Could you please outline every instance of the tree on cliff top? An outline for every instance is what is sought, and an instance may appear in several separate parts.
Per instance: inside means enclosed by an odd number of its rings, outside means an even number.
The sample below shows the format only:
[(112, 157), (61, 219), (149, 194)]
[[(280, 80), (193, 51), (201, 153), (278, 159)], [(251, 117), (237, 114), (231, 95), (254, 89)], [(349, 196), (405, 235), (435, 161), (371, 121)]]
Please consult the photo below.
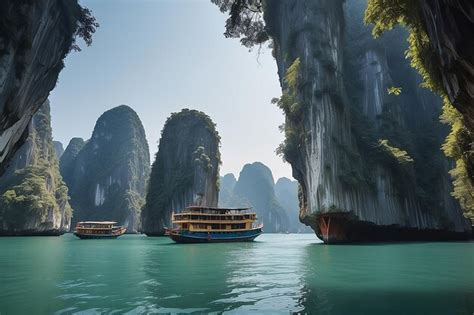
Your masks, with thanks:
[(263, 16), (264, 2), (261, 0), (210, 0), (217, 5), (222, 12), (229, 12), (229, 17), (226, 22), (226, 29), (224, 36), (228, 38), (241, 38), (240, 40), (241, 44), (249, 49), (256, 45), (260, 45), (269, 40), (269, 36), (263, 20)]

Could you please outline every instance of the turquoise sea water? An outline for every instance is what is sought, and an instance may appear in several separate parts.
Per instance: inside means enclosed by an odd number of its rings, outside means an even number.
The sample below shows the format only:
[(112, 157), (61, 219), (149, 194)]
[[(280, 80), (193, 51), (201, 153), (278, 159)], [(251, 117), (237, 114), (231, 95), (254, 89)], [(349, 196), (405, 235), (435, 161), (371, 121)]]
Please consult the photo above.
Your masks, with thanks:
[(186, 314), (190, 313), (239, 314), (399, 314), (474, 314), (474, 242), (440, 243), (416, 243), (369, 245), (347, 245), (331, 246), (323, 245), (312, 234), (264, 234), (252, 243), (206, 244), (175, 244), (166, 238), (150, 238), (139, 235), (127, 235), (116, 240), (80, 240), (70, 234), (59, 237), (30, 237), (0, 238), (0, 314), (87, 314), (91, 313), (134, 314)]

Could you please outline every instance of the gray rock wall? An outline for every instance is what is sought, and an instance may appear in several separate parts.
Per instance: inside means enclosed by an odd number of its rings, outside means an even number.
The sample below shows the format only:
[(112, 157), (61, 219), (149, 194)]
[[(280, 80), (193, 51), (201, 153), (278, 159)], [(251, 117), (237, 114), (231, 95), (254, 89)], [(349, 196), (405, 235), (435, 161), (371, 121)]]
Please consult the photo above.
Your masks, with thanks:
[(184, 109), (180, 112), (172, 114), (168, 119), (163, 129), (156, 158), (152, 167), (145, 205), (141, 215), (142, 232), (150, 236), (164, 235), (164, 227), (169, 227), (171, 223), (171, 213), (180, 212), (188, 206), (197, 205), (216, 207), (218, 203), (218, 189), (217, 185), (219, 176), (220, 156), (219, 150), (220, 138), (211, 119), (204, 113), (193, 110)]
[(142, 205), (143, 206), (150, 165), (148, 144), (146, 138), (144, 129), (138, 116), (131, 108), (125, 105), (121, 105), (106, 112), (98, 119), (91, 138), (84, 144), (81, 138), (72, 139), (61, 160), (61, 171), (70, 189), (71, 203), (75, 210), (73, 218), (73, 225), (79, 221), (96, 220), (116, 221), (127, 228), (127, 233), (136, 233), (139, 228), (139, 218)]
[[(311, 226), (320, 235), (319, 218), (323, 215), (343, 214), (353, 222), (362, 222), (379, 226), (397, 226), (405, 229), (452, 231), (463, 233), (467, 232), (467, 225), (454, 201), (450, 199), (444, 187), (443, 194), (450, 202), (435, 211), (420, 206), (417, 179), (417, 166), (410, 163), (403, 165), (393, 157), (385, 156), (377, 145), (377, 137), (387, 137), (394, 145), (410, 152), (413, 139), (399, 132), (407, 129), (406, 118), (411, 112), (404, 113), (403, 101), (388, 93), (387, 89), (393, 84), (389, 63), (385, 50), (372, 43), (370, 32), (356, 55), (353, 49), (346, 49), (352, 35), (346, 32), (347, 24), (344, 15), (343, 1), (314, 1), (283, 2), (275, 1), (269, 2), (265, 12), (267, 27), (274, 43), (274, 53), (283, 90), (288, 88), (285, 77), (291, 64), (298, 58), (301, 62), (298, 74), (297, 99), (302, 108), (302, 113), (295, 118), (287, 115), (286, 124), (287, 130), (300, 130), (300, 140), (294, 153), (289, 158), (294, 176), (300, 183), (302, 190), (300, 203), (302, 221)], [(347, 87), (348, 81), (360, 83), (355, 93)], [(376, 136), (368, 146), (364, 136), (370, 133)], [(357, 130), (355, 124), (364, 120), (366, 130)], [(449, 187), (448, 174), (444, 173), (445, 180), (440, 182), (440, 186)], [(344, 69), (349, 60), (355, 70), (349, 73)], [(362, 111), (361, 121), (355, 122), (354, 116)], [(420, 103), (419, 99), (412, 99), (410, 103), (416, 102)], [(365, 37), (364, 33), (355, 35)]]
[(15, 154), (10, 164), (0, 179), (0, 235), (59, 235), (69, 230), (72, 212), (67, 195), (68, 190), (59, 173), (59, 166), (52, 140), (52, 135), (50, 123), (50, 113), (49, 102), (46, 102), (34, 116), (28, 127), (28, 136), (25, 142)]
[(63, 60), (69, 51), (74, 39), (78, 18), (82, 11), (77, 1), (51, 0), (24, 2), (13, 0), (5, 0), (0, 3), (0, 120), (0, 174), (4, 171), (10, 159), (26, 139), (26, 129), (33, 115), (46, 100), (50, 92), (56, 84), (59, 73), (64, 66)]

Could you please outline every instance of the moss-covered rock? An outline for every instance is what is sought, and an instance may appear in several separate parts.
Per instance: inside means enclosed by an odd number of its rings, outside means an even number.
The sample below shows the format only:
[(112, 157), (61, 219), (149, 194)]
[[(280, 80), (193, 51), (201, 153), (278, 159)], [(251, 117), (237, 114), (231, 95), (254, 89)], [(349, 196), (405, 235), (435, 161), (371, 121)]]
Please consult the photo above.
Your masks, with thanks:
[(17, 152), (0, 180), (0, 235), (60, 235), (69, 229), (72, 214), (72, 210), (68, 202), (68, 189), (60, 176), (58, 161), (52, 139), (52, 135), (49, 102), (45, 102), (34, 116), (29, 126), (27, 140)]
[(142, 211), (142, 231), (150, 236), (164, 234), (164, 227), (170, 226), (171, 212), (178, 212), (191, 205), (217, 206), (218, 200), (218, 181), (220, 161), (220, 154), (219, 150), (220, 138), (212, 121), (205, 113), (194, 110), (184, 109), (180, 112), (171, 114), (164, 126), (155, 160), (153, 164), (146, 199), (146, 203)]
[(71, 203), (75, 209), (73, 224), (79, 221), (92, 220), (111, 220), (127, 227), (127, 233), (137, 232), (139, 223), (140, 210), (143, 205), (150, 165), (149, 149), (143, 126), (136, 112), (126, 105), (122, 105), (105, 112), (97, 121), (91, 138), (85, 143), (79, 138), (72, 139), (61, 159), (61, 171), (70, 190)]

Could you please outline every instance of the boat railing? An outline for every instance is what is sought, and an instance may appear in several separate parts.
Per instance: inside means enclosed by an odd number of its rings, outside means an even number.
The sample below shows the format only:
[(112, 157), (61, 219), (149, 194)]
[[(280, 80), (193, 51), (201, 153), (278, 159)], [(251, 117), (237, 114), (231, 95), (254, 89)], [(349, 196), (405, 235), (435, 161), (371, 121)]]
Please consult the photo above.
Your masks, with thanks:
[(263, 223), (253, 223), (252, 225), (252, 229), (256, 229), (259, 228), (263, 229)]

